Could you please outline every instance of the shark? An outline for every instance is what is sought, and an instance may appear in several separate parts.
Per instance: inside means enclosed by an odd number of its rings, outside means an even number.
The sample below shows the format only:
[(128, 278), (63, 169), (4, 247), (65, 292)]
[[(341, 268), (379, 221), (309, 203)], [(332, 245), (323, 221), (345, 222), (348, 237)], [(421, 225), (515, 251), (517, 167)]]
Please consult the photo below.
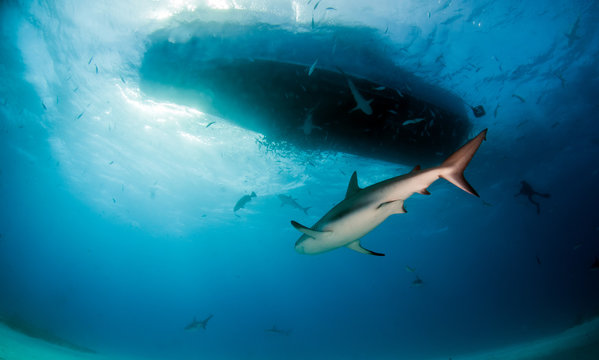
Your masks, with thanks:
[(291, 334), (291, 330), (286, 330), (278, 329), (275, 324), (274, 326), (273, 324), (272, 328), (264, 330), (266, 331), (264, 332), (268, 332), (283, 335), (288, 336)]
[(364, 114), (368, 115), (372, 115), (373, 111), (370, 105), (374, 99), (367, 100), (363, 97), (355, 86), (351, 79), (347, 78), (348, 85), (356, 103), (356, 106), (349, 112), (352, 112), (357, 110), (361, 110)]
[(304, 134), (307, 136), (311, 134), (314, 129), (322, 130), (322, 128), (318, 126), (313, 125), (313, 123), (312, 112), (310, 111), (306, 117), (303, 124), (299, 129), (303, 130)]
[(374, 99), (366, 100), (360, 93), (353, 82), (341, 68), (337, 67), (338, 70), (346, 79), (352, 95), (356, 103), (355, 107), (349, 111), (350, 113), (357, 110), (361, 110), (364, 114), (368, 115), (372, 115), (373, 111), (370, 105)]
[(299, 210), (301, 210), (307, 215), (308, 215), (308, 211), (311, 207), (303, 207), (297, 203), (296, 199), (288, 195), (280, 194), (278, 196), (281, 201), (281, 207), (285, 205), (288, 205)]
[(579, 27), (580, 20), (580, 16), (579, 15), (573, 26), (570, 32), (564, 34), (568, 40), (568, 44), (569, 48), (574, 42), (575, 41), (581, 39), (581, 38), (577, 33), (577, 31)]
[(411, 172), (376, 183), (365, 188), (359, 188), (356, 171), (352, 174), (344, 199), (336, 205), (311, 227), (304, 226), (295, 221), (291, 221), (292, 226), (303, 234), (295, 243), (295, 249), (298, 253), (311, 255), (323, 253), (339, 248), (345, 247), (363, 254), (379, 256), (385, 255), (363, 248), (359, 240), (378, 226), (391, 215), (407, 213), (403, 202), (416, 193), (430, 195), (427, 189), (431, 184), (440, 178), (445, 179), (466, 192), (475, 196), (479, 197), (478, 193), (467, 181), (464, 176), (464, 171), (485, 138), (488, 130), (486, 128), (447, 158), (441, 165), (426, 169), (416, 166)]
[(187, 325), (184, 329), (186, 330), (190, 330), (199, 329), (201, 328), (205, 330), (208, 322), (213, 316), (212, 314), (205, 319), (201, 321), (197, 321), (195, 317), (193, 318), (192, 322)]

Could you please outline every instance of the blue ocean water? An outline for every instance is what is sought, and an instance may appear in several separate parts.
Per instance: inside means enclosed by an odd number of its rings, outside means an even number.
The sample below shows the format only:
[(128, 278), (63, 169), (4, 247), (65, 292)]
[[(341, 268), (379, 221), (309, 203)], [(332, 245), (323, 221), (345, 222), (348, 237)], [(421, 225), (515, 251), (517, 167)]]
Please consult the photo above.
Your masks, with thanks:
[[(597, 1), (555, 1), (544, 4), (515, 1), (232, 1), (63, 1), (5, 1), (1, 3), (0, 82), (0, 317), (45, 330), (103, 354), (129, 354), (163, 359), (228, 358), (233, 359), (308, 358), (371, 359), (448, 357), (538, 339), (567, 329), (599, 316), (599, 271), (590, 269), (599, 254), (599, 190), (599, 127), (597, 123), (599, 84), (599, 10)], [(294, 244), (301, 234), (290, 225), (290, 219), (310, 226), (344, 197), (351, 173), (357, 170), (360, 187), (408, 172), (416, 163), (394, 163), (331, 151), (273, 150), (261, 146), (262, 136), (188, 104), (151, 98), (144, 91), (140, 71), (146, 53), (158, 35), (173, 44), (189, 44), (199, 30), (219, 40), (223, 24), (244, 25), (238, 41), (193, 53), (208, 58), (264, 57), (310, 65), (321, 48), (308, 47), (314, 38), (321, 44), (337, 44), (337, 57), (321, 58), (365, 77), (395, 76), (395, 66), (474, 105), (483, 104), (488, 114), (476, 119), (468, 109), (472, 128), (469, 138), (488, 127), (488, 136), (466, 171), (466, 176), (481, 197), (477, 199), (441, 179), (430, 187), (431, 196), (415, 195), (406, 201), (407, 214), (392, 216), (362, 239), (362, 245), (387, 256), (366, 256), (344, 248), (313, 256), (296, 254)], [(540, 211), (519, 193), (522, 179), (551, 198), (538, 198)], [(280, 205), (279, 194), (292, 195), (308, 212)], [(185, 331), (186, 324), (211, 316), (205, 330)], [(237, 200), (253, 191), (257, 194), (242, 210), (232, 212)], [(272, 28), (299, 35), (295, 44)], [(183, 72), (200, 57), (177, 62)], [(275, 326), (287, 334), (267, 332)], [(419, 277), (423, 286), (412, 286)]]

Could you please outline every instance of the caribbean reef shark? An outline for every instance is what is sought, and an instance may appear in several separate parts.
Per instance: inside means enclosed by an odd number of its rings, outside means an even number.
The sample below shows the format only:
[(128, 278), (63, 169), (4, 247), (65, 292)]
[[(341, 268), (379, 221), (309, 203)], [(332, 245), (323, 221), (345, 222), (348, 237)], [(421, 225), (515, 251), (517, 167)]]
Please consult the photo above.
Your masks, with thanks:
[(212, 314), (205, 319), (201, 321), (197, 321), (195, 317), (193, 319), (189, 324), (185, 326), (184, 330), (190, 330), (199, 329), (201, 328), (205, 330), (208, 322), (213, 316)]
[(385, 255), (362, 248), (359, 240), (379, 225), (390, 215), (406, 213), (404, 201), (415, 193), (430, 195), (427, 188), (439, 178), (444, 178), (459, 188), (475, 196), (479, 196), (473, 187), (466, 181), (463, 172), (486, 137), (487, 128), (450, 156), (439, 166), (421, 170), (420, 166), (416, 166), (410, 173), (385, 180), (362, 189), (358, 185), (356, 171), (351, 177), (345, 199), (335, 206), (310, 228), (293, 221), (291, 225), (304, 234), (296, 241), (295, 248), (298, 253), (305, 254), (319, 254), (345, 246), (360, 253), (381, 256)]

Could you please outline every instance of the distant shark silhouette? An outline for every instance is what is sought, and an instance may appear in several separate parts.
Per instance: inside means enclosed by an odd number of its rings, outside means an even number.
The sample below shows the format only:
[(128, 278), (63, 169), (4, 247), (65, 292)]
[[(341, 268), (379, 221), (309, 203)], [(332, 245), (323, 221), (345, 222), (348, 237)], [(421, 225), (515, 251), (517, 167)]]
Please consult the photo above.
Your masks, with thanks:
[(240, 198), (237, 202), (234, 207), (234, 212), (235, 212), (242, 208), (254, 197), (256, 197), (256, 196), (255, 192), (253, 192), (249, 195), (245, 195)]
[(580, 39), (580, 35), (577, 35), (577, 31), (579, 27), (580, 19), (580, 15), (575, 22), (570, 32), (564, 34), (568, 40), (568, 46), (572, 46), (573, 42)]
[(429, 195), (427, 187), (440, 178), (444, 178), (456, 186), (469, 193), (478, 196), (477, 192), (465, 179), (463, 172), (486, 136), (486, 129), (450, 156), (439, 166), (423, 170), (418, 165), (408, 174), (391, 178), (362, 189), (358, 185), (356, 172), (351, 176), (345, 199), (334, 207), (310, 228), (293, 221), (290, 222), (295, 228), (304, 234), (296, 241), (295, 248), (298, 253), (305, 254), (318, 254), (345, 246), (360, 253), (381, 256), (385, 255), (362, 248), (359, 240), (379, 225), (390, 215), (405, 213), (404, 201), (415, 193)]
[(346, 79), (352, 95), (357, 105), (349, 111), (352, 112), (357, 110), (361, 110), (364, 114), (368, 115), (372, 115), (373, 111), (370, 105), (374, 99), (367, 100), (362, 96), (356, 87), (353, 82), (345, 73), (341, 68), (337, 67), (337, 68)]
[(277, 328), (276, 325), (273, 325), (272, 328), (264, 330), (266, 331), (264, 332), (269, 332), (278, 334), (286, 336), (289, 336), (291, 332), (291, 330), (282, 330)]
[(195, 317), (193, 318), (192, 322), (187, 325), (184, 329), (186, 330), (190, 330), (199, 329), (201, 328), (205, 330), (208, 322), (213, 316), (212, 314), (205, 319), (201, 321), (197, 321)]
[(424, 283), (423, 280), (421, 280), (419, 276), (416, 276), (416, 279), (412, 282), (411, 287), (419, 287), (423, 286)]
[(280, 194), (278, 196), (281, 201), (281, 206), (288, 205), (294, 208), (298, 209), (302, 211), (307, 215), (308, 215), (308, 211), (311, 207), (303, 207), (299, 205), (295, 199), (288, 195)]
[(532, 187), (532, 186), (525, 181), (521, 181), (521, 186), (520, 192), (514, 195), (516, 197), (520, 195), (524, 195), (528, 197), (529, 201), (536, 206), (537, 210), (537, 214), (540, 214), (540, 205), (538, 202), (534, 201), (532, 197), (535, 195), (540, 196), (545, 198), (549, 198), (551, 194), (544, 194), (536, 192)]

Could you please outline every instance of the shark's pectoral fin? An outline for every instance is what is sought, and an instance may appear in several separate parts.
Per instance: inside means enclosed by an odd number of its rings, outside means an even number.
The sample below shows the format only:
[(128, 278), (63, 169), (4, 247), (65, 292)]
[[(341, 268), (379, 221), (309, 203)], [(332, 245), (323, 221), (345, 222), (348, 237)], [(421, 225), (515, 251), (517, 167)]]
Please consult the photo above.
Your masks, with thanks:
[(379, 256), (384, 256), (384, 254), (371, 251), (362, 247), (359, 241), (360, 240), (357, 240), (345, 246), (348, 247), (348, 248), (363, 254)]
[(295, 221), (292, 220), (291, 223), (294, 228), (308, 236), (312, 237), (312, 238), (316, 239), (326, 234), (331, 233), (331, 231), (320, 231), (314, 230), (300, 224)]
[(358, 186), (357, 177), (357, 173), (355, 170), (350, 179), (345, 198), (347, 198), (346, 199), (352, 196), (361, 190), (363, 190)]
[(404, 206), (404, 200), (394, 200), (396, 201), (391, 201), (382, 203), (378, 206), (377, 210), (383, 210), (387, 211), (391, 214), (400, 214), (407, 213), (407, 211)]

